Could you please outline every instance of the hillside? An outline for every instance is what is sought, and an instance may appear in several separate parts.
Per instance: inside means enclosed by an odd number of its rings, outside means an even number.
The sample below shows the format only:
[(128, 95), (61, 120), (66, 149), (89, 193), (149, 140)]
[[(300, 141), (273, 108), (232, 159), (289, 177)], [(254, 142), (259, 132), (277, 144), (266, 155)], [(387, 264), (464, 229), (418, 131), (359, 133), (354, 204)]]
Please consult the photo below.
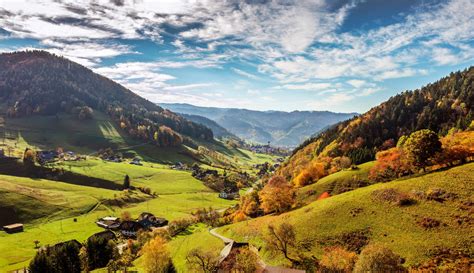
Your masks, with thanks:
[(177, 146), (186, 141), (199, 140), (213, 140), (212, 131), (204, 126), (191, 122), (144, 99), (122, 86), (78, 64), (46, 52), (38, 51), (30, 51), (0, 54), (0, 94), (1, 106), (6, 112), (8, 118), (28, 117), (37, 115), (52, 116), (67, 113), (77, 117), (76, 123), (90, 119), (94, 111), (105, 113), (120, 129), (124, 133), (136, 139), (164, 147)]
[[(370, 243), (381, 243), (405, 259), (405, 266), (422, 264), (439, 255), (443, 255), (440, 261), (446, 262), (447, 253), (457, 253), (459, 258), (463, 255), (472, 257), (472, 217), (468, 215), (472, 209), (472, 193), (474, 189), (474, 182), (472, 174), (474, 170), (474, 162), (465, 165), (412, 178), (395, 180), (387, 183), (377, 184), (347, 192), (322, 200), (315, 201), (304, 207), (277, 216), (271, 215), (257, 218), (220, 228), (219, 233), (236, 240), (248, 240), (256, 245), (263, 247), (259, 253), (267, 263), (277, 265), (286, 263), (282, 255), (271, 255), (266, 249), (262, 240), (269, 224), (278, 225), (285, 222), (294, 226), (297, 239), (313, 243), (309, 253), (320, 259), (326, 247), (337, 245), (356, 250)], [(411, 202), (397, 203), (398, 198), (407, 198)], [(318, 185), (321, 181), (310, 187)]]
[(213, 134), (216, 138), (230, 138), (237, 139), (237, 137), (226, 129), (214, 121), (210, 119), (203, 116), (186, 114), (178, 113), (178, 114), (186, 119), (195, 123), (203, 125), (212, 130)]
[(242, 109), (228, 108), (202, 107), (186, 104), (172, 104), (160, 103), (161, 106), (177, 113), (202, 116), (212, 120), (240, 138), (252, 142), (265, 144), (269, 141), (275, 146), (295, 147), (309, 137), (333, 124), (353, 117), (356, 113), (336, 113), (324, 111), (295, 111), (291, 112), (273, 111), (258, 111)]
[(295, 175), (293, 170), (303, 162), (311, 161), (318, 157), (332, 157), (347, 156), (356, 164), (373, 160), (377, 151), (386, 149), (394, 146), (400, 137), (421, 129), (430, 129), (440, 135), (445, 135), (451, 128), (466, 129), (471, 123), (474, 117), (474, 66), (461, 72), (456, 72), (434, 83), (413, 91), (407, 91), (393, 97), (376, 107), (361, 115), (340, 123), (306, 141), (296, 149), (288, 162), (280, 171), (288, 177)]

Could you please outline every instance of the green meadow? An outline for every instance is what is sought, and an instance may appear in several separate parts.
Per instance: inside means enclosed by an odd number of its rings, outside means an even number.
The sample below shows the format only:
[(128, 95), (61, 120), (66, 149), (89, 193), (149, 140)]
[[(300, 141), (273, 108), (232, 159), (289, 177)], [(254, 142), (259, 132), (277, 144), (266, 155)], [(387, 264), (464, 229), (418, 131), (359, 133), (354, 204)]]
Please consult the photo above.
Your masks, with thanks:
[(33, 240), (39, 240), (41, 245), (53, 244), (72, 239), (83, 241), (93, 234), (101, 230), (95, 223), (98, 218), (109, 215), (119, 216), (124, 211), (128, 211), (136, 218), (141, 212), (148, 211), (171, 220), (187, 216), (195, 209), (204, 207), (223, 208), (233, 205), (236, 201), (230, 201), (218, 198), (217, 194), (206, 187), (199, 181), (193, 178), (189, 172), (171, 170), (162, 166), (136, 166), (125, 163), (104, 163), (98, 160), (80, 162), (70, 168), (71, 170), (121, 183), (125, 174), (129, 174), (132, 185), (151, 188), (159, 196), (152, 198), (136, 191), (128, 194), (137, 199), (138, 203), (131, 203), (121, 207), (105, 205), (108, 200), (120, 199), (128, 193), (41, 179), (22, 178), (0, 175), (0, 207), (10, 207), (18, 216), (18, 221), (25, 223), (25, 232), (13, 234), (0, 233), (0, 272), (11, 270), (26, 266), (35, 253)]

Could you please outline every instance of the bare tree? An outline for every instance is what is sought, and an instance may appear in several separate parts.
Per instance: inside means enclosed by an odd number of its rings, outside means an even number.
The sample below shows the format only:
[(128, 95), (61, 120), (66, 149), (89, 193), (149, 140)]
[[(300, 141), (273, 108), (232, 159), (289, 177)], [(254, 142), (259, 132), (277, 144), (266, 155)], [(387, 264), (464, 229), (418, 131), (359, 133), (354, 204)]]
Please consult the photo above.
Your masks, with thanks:
[(212, 253), (210, 252), (205, 252), (200, 249), (192, 249), (188, 254), (186, 258), (186, 261), (190, 269), (199, 270), (200, 272), (209, 273), (213, 273), (217, 272), (218, 266), (218, 257)]

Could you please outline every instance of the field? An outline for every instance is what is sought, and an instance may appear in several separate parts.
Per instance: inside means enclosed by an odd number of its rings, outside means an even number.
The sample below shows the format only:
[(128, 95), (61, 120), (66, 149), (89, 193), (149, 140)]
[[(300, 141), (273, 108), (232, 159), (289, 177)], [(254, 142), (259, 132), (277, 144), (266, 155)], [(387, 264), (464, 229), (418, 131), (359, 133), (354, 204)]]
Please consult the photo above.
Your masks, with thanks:
[[(465, 165), (416, 177), (395, 180), (391, 182), (373, 185), (337, 195), (323, 200), (316, 201), (299, 209), (276, 216), (271, 215), (219, 228), (220, 233), (228, 237), (238, 240), (248, 240), (258, 246), (264, 246), (261, 238), (269, 224), (277, 225), (284, 222), (294, 225), (299, 239), (314, 240), (314, 245), (310, 253), (320, 258), (325, 247), (344, 235), (362, 232), (368, 237), (370, 242), (382, 243), (399, 255), (406, 259), (406, 265), (413, 265), (427, 260), (431, 252), (441, 247), (459, 250), (472, 254), (473, 250), (472, 233), (472, 222), (459, 219), (472, 219), (468, 212), (472, 209), (472, 195), (474, 191), (474, 162)], [(412, 196), (422, 196), (431, 192), (445, 191), (446, 200), (442, 202), (423, 198), (414, 198), (414, 204), (402, 206), (375, 198), (377, 192), (383, 192), (389, 189)], [(272, 256), (262, 248), (261, 254), (268, 263), (277, 265), (286, 263), (280, 256)], [(439, 221), (439, 226), (429, 228), (421, 224), (428, 219)]]
[[(121, 182), (126, 172), (131, 176), (132, 185), (149, 187), (158, 194), (158, 198), (151, 198), (144, 194), (138, 193), (131, 194), (135, 201), (122, 207), (103, 205), (109, 200), (115, 200), (124, 198), (126, 194), (121, 191), (116, 191), (40, 179), (23, 178), (1, 175), (0, 180), (0, 207), (14, 209), (19, 221), (26, 223), (25, 232), (11, 235), (1, 232), (0, 234), (0, 272), (16, 269), (27, 265), (29, 260), (35, 253), (33, 241), (40, 240), (41, 245), (52, 244), (71, 239), (83, 241), (89, 236), (101, 230), (94, 224), (98, 218), (109, 215), (120, 215), (122, 211), (128, 211), (136, 218), (142, 211), (148, 211), (171, 220), (189, 215), (189, 213), (197, 208), (206, 207), (223, 208), (231, 205), (236, 202), (218, 198), (217, 193), (213, 192), (191, 176), (189, 172), (171, 170), (157, 164), (153, 169), (149, 166), (135, 166), (124, 163), (109, 163), (95, 160), (80, 162), (70, 168), (74, 171), (92, 174), (105, 179)], [(84, 168), (84, 164), (89, 167)]]

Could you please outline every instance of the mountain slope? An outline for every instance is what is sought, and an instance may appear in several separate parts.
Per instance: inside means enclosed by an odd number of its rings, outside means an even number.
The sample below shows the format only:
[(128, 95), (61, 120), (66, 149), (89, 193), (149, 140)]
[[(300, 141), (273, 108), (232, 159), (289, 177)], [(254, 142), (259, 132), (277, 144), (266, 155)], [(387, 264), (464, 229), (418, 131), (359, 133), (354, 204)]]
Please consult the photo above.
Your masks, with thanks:
[(221, 126), (219, 124), (212, 120), (203, 116), (196, 115), (182, 114), (178, 114), (188, 120), (198, 124), (200, 124), (207, 127), (212, 130), (213, 134), (216, 138), (238, 138), (233, 134), (228, 131), (228, 130)]
[(165, 108), (178, 113), (203, 116), (216, 122), (227, 130), (241, 138), (252, 142), (263, 143), (271, 142), (275, 145), (284, 146), (296, 146), (315, 133), (333, 124), (352, 117), (355, 113), (335, 113), (324, 111), (295, 111), (291, 112), (273, 111), (257, 111), (242, 109), (226, 108), (204, 107), (195, 106), (187, 104), (169, 104), (161, 103), (160, 105)]
[[(356, 249), (369, 243), (381, 243), (405, 259), (405, 267), (422, 263), (442, 253), (456, 253), (460, 255), (472, 255), (472, 217), (468, 215), (472, 206), (472, 198), (471, 194), (474, 190), (474, 162), (465, 165), (412, 178), (395, 180), (391, 182), (377, 184), (337, 195), (326, 199), (317, 201), (296, 210), (279, 215), (269, 215), (223, 227), (218, 230), (220, 234), (238, 241), (248, 241), (262, 248), (260, 254), (268, 264), (276, 265), (288, 263), (280, 254), (276, 256), (266, 251), (265, 245), (261, 239), (267, 231), (267, 226), (271, 224), (277, 226), (283, 223), (294, 225), (297, 239), (312, 243), (312, 249), (305, 254), (311, 254), (320, 259), (326, 248), (332, 245), (341, 245), (346, 248)], [(393, 193), (408, 196), (414, 200), (410, 205), (398, 205), (383, 198), (385, 193)], [(425, 197), (432, 191), (444, 192), (443, 199), (435, 200)], [(426, 223), (440, 223), (431, 226)]]
[(80, 65), (63, 58), (41, 51), (25, 52), (6, 53), (0, 55), (0, 96), (2, 107), (6, 110), (8, 117), (22, 117), (36, 115), (56, 115), (60, 113), (69, 113), (75, 115), (80, 119), (87, 119), (91, 117), (94, 110), (106, 113), (126, 134), (143, 141), (148, 141), (160, 146), (179, 146), (185, 138), (211, 140), (213, 136), (212, 131), (204, 126), (191, 122), (144, 99), (122, 86)]
[(393, 147), (400, 137), (421, 129), (430, 129), (444, 136), (452, 128), (466, 129), (471, 123), (474, 117), (474, 66), (461, 72), (452, 73), (447, 77), (414, 91), (407, 91), (393, 97), (363, 114), (352, 119), (340, 123), (321, 133), (315, 137), (305, 142), (296, 149), (288, 162), (280, 171), (291, 178), (295, 166), (302, 165), (297, 162), (310, 161), (318, 157), (328, 156), (333, 157), (345, 155), (351, 158), (353, 163), (357, 164), (373, 160), (375, 153), (379, 150)]

